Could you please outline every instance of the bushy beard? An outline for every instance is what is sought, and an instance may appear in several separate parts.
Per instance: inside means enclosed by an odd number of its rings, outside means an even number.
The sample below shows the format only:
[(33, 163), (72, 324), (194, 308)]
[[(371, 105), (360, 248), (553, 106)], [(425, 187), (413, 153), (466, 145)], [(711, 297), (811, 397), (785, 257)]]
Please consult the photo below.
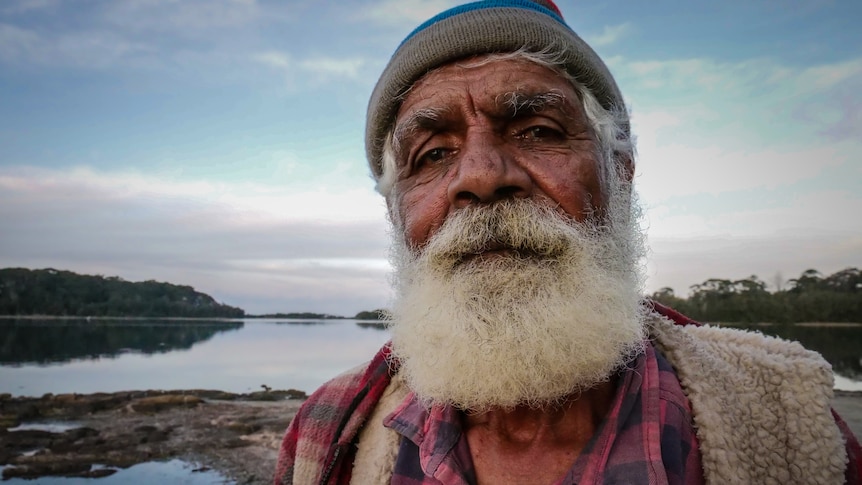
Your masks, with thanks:
[[(508, 199), (492, 204), (465, 208), (454, 212), (420, 252), (408, 248), (395, 220), (393, 255), (396, 295), (392, 310), (391, 334), (394, 356), (401, 361), (400, 375), (426, 406), (449, 405), (479, 413), (492, 407), (512, 408), (519, 405), (534, 407), (554, 406), (572, 395), (606, 381), (643, 349), (645, 335), (641, 302), (643, 279), (640, 260), (644, 252), (643, 237), (632, 209), (630, 186), (618, 181), (613, 184), (603, 222), (577, 222), (545, 204), (528, 199)], [(503, 249), (493, 254), (481, 254), (490, 249)]]

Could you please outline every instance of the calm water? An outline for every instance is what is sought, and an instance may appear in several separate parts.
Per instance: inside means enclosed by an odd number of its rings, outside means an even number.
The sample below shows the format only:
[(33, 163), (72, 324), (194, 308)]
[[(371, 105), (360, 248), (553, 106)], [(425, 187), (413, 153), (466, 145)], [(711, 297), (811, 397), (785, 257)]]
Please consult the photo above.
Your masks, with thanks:
[[(244, 319), (225, 321), (134, 321), (28, 320), (0, 319), (0, 392), (16, 395), (39, 396), (45, 393), (82, 393), (153, 389), (216, 389), (234, 392), (258, 391), (263, 384), (276, 389), (294, 388), (310, 392), (330, 377), (368, 360), (389, 338), (388, 332), (351, 320), (309, 320)], [(862, 326), (843, 327), (767, 326), (758, 328), (765, 333), (779, 333), (823, 354), (836, 370), (836, 388), (862, 390)]]
[(154, 389), (216, 389), (234, 392), (260, 391), (263, 384), (278, 390), (292, 388), (310, 392), (327, 379), (367, 360), (388, 340), (388, 332), (372, 327), (362, 326), (354, 320), (316, 321), (254, 319), (223, 321), (179, 321), (79, 320), (26, 320), (0, 319), (0, 393), (29, 396), (40, 396), (45, 393), (83, 393)]
[[(213, 470), (197, 470), (195, 465), (177, 459), (164, 462), (150, 462), (138, 464), (125, 469), (121, 469), (112, 475), (96, 479), (55, 477), (42, 477), (33, 480), (15, 479), (5, 480), (3, 484), (18, 485), (28, 484), (43, 485), (119, 485), (138, 484), (142, 485), (165, 484), (200, 485), (233, 485), (234, 481), (228, 480)], [(5, 467), (0, 466), (0, 472)]]

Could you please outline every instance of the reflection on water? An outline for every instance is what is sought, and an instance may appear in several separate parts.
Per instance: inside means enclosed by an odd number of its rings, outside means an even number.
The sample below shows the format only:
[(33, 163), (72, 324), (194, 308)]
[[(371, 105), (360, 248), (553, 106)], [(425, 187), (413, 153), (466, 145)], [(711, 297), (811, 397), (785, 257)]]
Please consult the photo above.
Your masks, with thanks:
[(15, 319), (11, 320), (0, 320), (0, 364), (15, 365), (60, 363), (78, 359), (112, 358), (124, 353), (141, 353), (146, 354), (165, 353), (177, 350), (190, 349), (193, 345), (208, 340), (218, 333), (237, 330), (243, 327), (242, 321), (192, 321), (184, 322), (152, 320), (47, 320)]
[(214, 389), (240, 393), (258, 391), (264, 386), (276, 389), (295, 389), (311, 392), (327, 380), (370, 359), (389, 338), (388, 332), (361, 328), (352, 320), (316, 320), (256, 319), (230, 321), (130, 321), (0, 320), (0, 393), (27, 396), (40, 396), (46, 393), (85, 393), (156, 389)]
[[(229, 485), (237, 482), (227, 479), (215, 471), (207, 469), (198, 469), (195, 465), (175, 459), (165, 462), (150, 462), (138, 464), (125, 469), (121, 469), (112, 475), (98, 479), (53, 477), (40, 477), (36, 481), (21, 479), (4, 480), (3, 484), (29, 484), (36, 483), (44, 485), (92, 485), (96, 482), (100, 485), (127, 485), (162, 484), (211, 485), (220, 484)], [(0, 471), (5, 467), (0, 466)]]
[(71, 421), (59, 421), (45, 420), (47, 421), (30, 422), (21, 424), (15, 427), (6, 429), (10, 432), (28, 430), (34, 430), (45, 431), (53, 433), (62, 433), (66, 431), (83, 427), (79, 423)]
[(276, 321), (272, 323), (282, 325), (323, 325), (337, 323), (341, 320), (327, 319), (321, 319), (319, 320), (292, 320)]

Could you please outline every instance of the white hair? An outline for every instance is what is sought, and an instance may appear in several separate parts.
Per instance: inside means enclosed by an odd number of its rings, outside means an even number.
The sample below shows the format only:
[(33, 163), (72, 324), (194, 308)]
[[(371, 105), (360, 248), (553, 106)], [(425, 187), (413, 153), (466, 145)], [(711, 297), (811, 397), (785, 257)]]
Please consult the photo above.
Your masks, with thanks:
[[(595, 96), (571, 75), (560, 67), (561, 54), (550, 51), (536, 52), (523, 49), (514, 52), (489, 54), (477, 59), (464, 61), (458, 66), (473, 68), (493, 62), (511, 60), (526, 60), (550, 69), (570, 82), (581, 100), (586, 117), (596, 136), (600, 165), (599, 176), (602, 184), (607, 190), (610, 177), (609, 172), (615, 169), (620, 176), (625, 173), (627, 163), (635, 159), (635, 141), (628, 128), (628, 112), (624, 106), (618, 106), (608, 110), (599, 103)], [(385, 137), (381, 163), (382, 173), (377, 182), (376, 190), (387, 198), (391, 195), (398, 175), (398, 166), (395, 156), (396, 150), (393, 124)], [(402, 101), (411, 91), (407, 90), (401, 97)], [(444, 66), (431, 71), (427, 75)]]

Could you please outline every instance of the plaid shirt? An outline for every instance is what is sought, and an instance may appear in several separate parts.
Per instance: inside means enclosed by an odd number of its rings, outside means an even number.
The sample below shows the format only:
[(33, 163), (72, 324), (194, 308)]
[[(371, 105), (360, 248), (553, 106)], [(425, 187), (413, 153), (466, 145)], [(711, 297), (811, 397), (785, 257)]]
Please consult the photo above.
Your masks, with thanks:
[[(616, 395), (607, 416), (567, 474), (555, 483), (559, 485), (605, 483), (662, 483), (685, 485), (703, 484), (703, 474), (689, 405), (670, 364), (648, 344), (645, 354), (638, 357), (632, 366), (620, 373)], [(450, 407), (435, 407), (429, 411), (420, 404), (411, 393), (397, 410), (383, 422), (403, 436), (391, 483), (402, 485), (423, 485), (438, 484), (465, 485), (477, 482), (466, 437), (461, 431), (460, 413)]]

